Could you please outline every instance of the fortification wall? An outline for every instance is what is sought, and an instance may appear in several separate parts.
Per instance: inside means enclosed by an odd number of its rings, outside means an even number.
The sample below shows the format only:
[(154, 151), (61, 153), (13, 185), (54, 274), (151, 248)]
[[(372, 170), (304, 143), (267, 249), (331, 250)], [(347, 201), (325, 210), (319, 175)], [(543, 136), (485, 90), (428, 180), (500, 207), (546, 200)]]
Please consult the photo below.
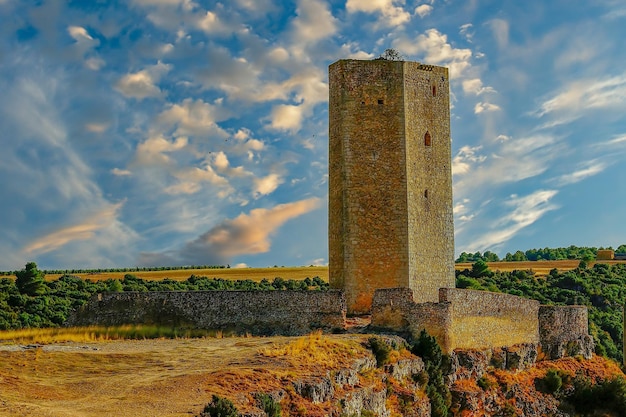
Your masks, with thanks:
[(594, 347), (593, 339), (588, 335), (588, 311), (586, 306), (540, 306), (538, 314), (539, 330), (539, 334), (542, 351), (551, 359), (556, 359), (568, 356), (582, 355), (587, 358), (591, 358)]
[(452, 326), (450, 330), (450, 344), (456, 348), (466, 349), (473, 348), (478, 349), (482, 348), (510, 346), (520, 344), (537, 344), (539, 340), (539, 327), (537, 318), (540, 305), (538, 301), (501, 293), (460, 289), (441, 288), (440, 293), (440, 302), (450, 302), (450, 311)]
[(247, 333), (258, 335), (294, 335), (305, 334), (317, 329), (332, 331), (345, 328), (346, 301), (342, 291), (201, 291), (179, 292), (126, 292), (97, 294), (68, 320), (67, 326), (142, 324), (225, 331), (242, 334)]
[(440, 303), (414, 303), (411, 289), (405, 288), (379, 290), (376, 291), (372, 308), (372, 326), (399, 332), (410, 332), (414, 338), (424, 329), (437, 340), (443, 351), (449, 353), (456, 349), (474, 349), (497, 348), (525, 344), (537, 344), (539, 340), (538, 316), (539, 302), (510, 295), (490, 292), (444, 288), (440, 290)]

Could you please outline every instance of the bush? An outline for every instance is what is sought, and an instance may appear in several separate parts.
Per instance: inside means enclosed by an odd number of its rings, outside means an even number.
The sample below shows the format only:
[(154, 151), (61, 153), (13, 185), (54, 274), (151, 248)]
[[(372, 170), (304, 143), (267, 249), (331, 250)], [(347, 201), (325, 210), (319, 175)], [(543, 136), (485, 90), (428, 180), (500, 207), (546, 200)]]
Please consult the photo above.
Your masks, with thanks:
[(231, 401), (225, 398), (220, 397), (216, 395), (212, 395), (212, 401), (205, 406), (203, 411), (198, 417), (238, 417), (239, 414), (237, 409)]
[(545, 393), (549, 394), (553, 394), (560, 390), (563, 384), (563, 380), (561, 376), (561, 372), (555, 369), (549, 369), (546, 373), (545, 377), (535, 381), (535, 385), (538, 390)]
[(390, 346), (382, 339), (378, 337), (371, 337), (368, 341), (369, 347), (372, 351), (375, 356), (378, 368), (382, 366), (388, 362), (390, 354), (392, 350)]
[(263, 409), (267, 416), (268, 417), (282, 417), (282, 410), (280, 404), (273, 399), (270, 395), (263, 393), (257, 395), (257, 399), (260, 404), (260, 408)]
[(444, 381), (443, 373), (443, 369), (446, 365), (446, 360), (435, 338), (431, 336), (423, 329), (411, 350), (412, 353), (422, 358), (425, 364), (425, 369), (428, 375), (428, 383), (426, 387), (426, 394), (428, 395), (431, 405), (431, 416), (436, 417), (446, 417), (451, 414), (449, 410), (451, 403), (451, 394), (447, 386)]
[(584, 415), (589, 414), (597, 410), (601, 410), (614, 413), (621, 416), (626, 415), (626, 380), (622, 377), (618, 377), (600, 382), (595, 385), (593, 385), (590, 379), (581, 375), (577, 375), (573, 382), (574, 388), (571, 394), (567, 397), (567, 401), (575, 408), (576, 412)]

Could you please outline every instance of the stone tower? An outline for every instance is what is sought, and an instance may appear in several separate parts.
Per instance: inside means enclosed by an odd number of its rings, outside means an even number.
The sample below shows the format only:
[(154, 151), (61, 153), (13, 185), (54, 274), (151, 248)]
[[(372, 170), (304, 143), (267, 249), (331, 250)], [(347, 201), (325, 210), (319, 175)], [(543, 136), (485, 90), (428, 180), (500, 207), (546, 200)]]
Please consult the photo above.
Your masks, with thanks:
[(349, 314), (369, 312), (374, 291), (379, 288), (407, 287), (413, 289), (415, 302), (438, 302), (438, 288), (455, 286), (449, 95), (449, 81), (447, 68), (411, 62), (380, 60), (341, 60), (329, 65), (329, 270), (331, 287), (345, 290)]

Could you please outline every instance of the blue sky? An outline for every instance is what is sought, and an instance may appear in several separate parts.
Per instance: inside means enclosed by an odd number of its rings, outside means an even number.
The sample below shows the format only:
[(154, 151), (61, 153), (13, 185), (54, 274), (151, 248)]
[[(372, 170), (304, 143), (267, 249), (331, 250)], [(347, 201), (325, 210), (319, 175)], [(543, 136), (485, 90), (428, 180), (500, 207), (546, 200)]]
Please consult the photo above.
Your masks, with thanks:
[(547, 246), (617, 246), (626, 242), (626, 225), (622, 213), (626, 203), (626, 48), (626, 4), (620, 0), (579, 1), (393, 0), (301, 1), (235, 0), (220, 3), (186, 0), (70, 1), (47, 0), (35, 1), (0, 0), (0, 195), (4, 196), (0, 209), (0, 270), (17, 269), (32, 259), (42, 268), (77, 268), (190, 264), (303, 265), (327, 263), (327, 126), (327, 65), (341, 58), (374, 59), (387, 48), (395, 48), (408, 59), (450, 68), (456, 252), (491, 250), (499, 254)]

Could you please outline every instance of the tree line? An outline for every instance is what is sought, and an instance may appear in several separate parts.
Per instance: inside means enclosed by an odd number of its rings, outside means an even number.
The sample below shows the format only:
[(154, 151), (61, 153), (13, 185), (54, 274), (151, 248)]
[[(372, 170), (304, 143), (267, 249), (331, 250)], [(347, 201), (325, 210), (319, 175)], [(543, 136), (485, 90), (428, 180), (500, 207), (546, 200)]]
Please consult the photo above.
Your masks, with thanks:
[(90, 280), (66, 274), (55, 280), (46, 281), (44, 272), (38, 269), (34, 262), (29, 262), (22, 271), (17, 271), (15, 280), (5, 277), (0, 279), (0, 330), (24, 328), (55, 327), (63, 325), (71, 313), (86, 303), (94, 294), (108, 292), (136, 291), (140, 292), (157, 291), (208, 291), (231, 290), (265, 291), (284, 290), (326, 290), (330, 286), (318, 276), (302, 280), (284, 279), (280, 277), (258, 281), (248, 280), (230, 280), (192, 275), (186, 280), (178, 281), (166, 278), (162, 280), (144, 280), (132, 274), (126, 274), (123, 279)]
[(626, 244), (622, 244), (616, 250), (610, 246), (605, 248), (571, 246), (564, 248), (547, 248), (531, 249), (524, 251), (519, 250), (513, 253), (507, 253), (502, 259), (495, 253), (488, 250), (483, 253), (479, 251), (472, 253), (462, 252), (459, 257), (454, 261), (457, 263), (471, 263), (479, 261), (492, 262), (534, 261), (549, 260), (583, 260), (587, 262), (592, 261), (596, 259), (598, 250), (613, 250), (617, 253), (626, 253)]

